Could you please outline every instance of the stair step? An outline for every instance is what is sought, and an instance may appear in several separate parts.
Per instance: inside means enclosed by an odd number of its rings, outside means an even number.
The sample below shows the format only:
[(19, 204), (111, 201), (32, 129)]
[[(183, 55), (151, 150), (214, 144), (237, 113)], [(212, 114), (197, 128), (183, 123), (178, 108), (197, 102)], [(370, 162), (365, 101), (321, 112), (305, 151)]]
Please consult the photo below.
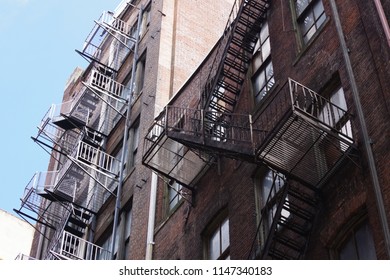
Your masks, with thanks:
[(292, 222), (292, 219), (291, 219), (281, 216), (279, 221), (278, 222), (279, 225), (287, 228), (301, 236), (306, 237), (308, 233), (308, 229), (307, 229), (296, 223)]
[[(247, 8), (252, 7), (250, 8), (255, 9), (264, 13), (267, 11), (269, 3), (268, 5), (268, 2), (270, 1), (263, 1), (260, 3), (257, 1), (249, 1), (244, 4), (247, 5), (243, 8)], [(267, 3), (262, 3), (265, 2)]]
[(239, 51), (238, 49), (234, 48), (228, 48), (227, 53), (234, 57), (238, 58), (239, 59), (245, 63), (250, 63), (251, 59), (251, 56), (247, 55), (244, 53)]
[(81, 228), (86, 228), (87, 224), (87, 223), (83, 221), (78, 218), (77, 218), (72, 215), (72, 216), (69, 217), (68, 222)]
[(258, 32), (254, 32), (254, 30), (249, 29), (243, 26), (241, 26), (237, 25), (236, 28), (235, 32), (239, 35), (251, 42), (254, 43), (257, 41), (258, 37)]
[(72, 227), (68, 226), (65, 226), (64, 230), (65, 228), (65, 232), (66, 231), (80, 238), (82, 238), (84, 234), (84, 231), (82, 230), (76, 229)]
[(87, 211), (78, 209), (79, 208), (73, 208), (73, 211), (74, 215), (83, 219), (88, 220), (91, 218), (92, 214)]
[(240, 73), (241, 75), (236, 74), (230, 71), (228, 71), (224, 69), (222, 74), (223, 76), (223, 80), (225, 83), (229, 83), (225, 81), (227, 80), (232, 81), (232, 82), (237, 83), (238, 86), (240, 86), (238, 92), (242, 91), (241, 90), (241, 85), (243, 84), (245, 77), (244, 75)]
[(291, 213), (300, 217), (305, 220), (310, 221), (313, 219), (314, 215), (313, 213), (295, 204), (289, 200), (287, 201), (285, 201), (283, 207), (285, 209)]
[(291, 186), (290, 187), (288, 191), (288, 195), (289, 195), (311, 206), (316, 208), (318, 203), (316, 198), (314, 197), (315, 195), (313, 192), (313, 196), (310, 195), (304, 192), (300, 191), (296, 188)]
[(242, 73), (246, 73), (246, 72), (248, 69), (248, 65), (247, 65), (242, 61), (237, 61), (231, 58), (227, 57), (226, 58), (224, 64)]
[[(231, 93), (235, 96), (237, 96), (240, 92), (240, 88), (230, 84), (226, 82), (222, 79), (218, 82), (217, 86), (218, 86), (216, 90), (214, 91), (214, 95), (218, 95), (222, 94), (218, 91), (218, 87), (220, 87)], [(235, 99), (231, 98), (231, 102), (228, 101), (228, 103), (235, 103), (236, 101)]]
[(211, 101), (209, 105), (209, 108), (214, 109), (218, 112), (225, 114), (231, 114), (232, 112), (232, 110), (229, 110), (227, 107), (217, 103), (219, 101), (215, 102), (217, 101)]
[(243, 42), (240, 38), (234, 37), (233, 36), (231, 43), (237, 47), (237, 48), (242, 49), (248, 52), (249, 53), (253, 53), (254, 49), (254, 44), (248, 44)]
[(293, 258), (288, 256), (284, 251), (277, 250), (276, 248), (273, 248), (269, 250), (268, 255), (274, 258), (274, 259), (285, 260), (292, 260)]
[(282, 235), (281, 233), (276, 233), (274, 239), (277, 242), (284, 245), (285, 246), (289, 247), (289, 248), (298, 252), (301, 252), (303, 248), (303, 245), (298, 242), (297, 241)]

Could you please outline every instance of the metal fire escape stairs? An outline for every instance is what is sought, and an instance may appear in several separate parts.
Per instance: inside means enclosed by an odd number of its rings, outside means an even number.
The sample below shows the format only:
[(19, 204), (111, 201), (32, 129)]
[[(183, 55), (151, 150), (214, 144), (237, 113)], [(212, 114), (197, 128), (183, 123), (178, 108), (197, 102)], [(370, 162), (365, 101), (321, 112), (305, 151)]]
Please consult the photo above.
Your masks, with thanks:
[(296, 184), (274, 171), (273, 176), (273, 183), (270, 189), (268, 197), (261, 210), (260, 219), (257, 230), (257, 232), (248, 259), (272, 259), (291, 260), (304, 258), (316, 218), (319, 212), (320, 204), (318, 189), (303, 185)]
[(229, 114), (234, 113), (237, 102), (239, 98), (249, 65), (252, 58), (254, 47), (257, 40), (261, 28), (261, 24), (265, 21), (270, 1), (262, 1), (252, 0), (250, 1), (236, 1), (233, 7), (228, 23), (226, 27), (217, 52), (202, 95), (201, 106), (206, 112), (206, 118), (215, 121), (219, 119), (221, 115), (226, 116)]
[[(234, 122), (231, 118), (238, 100), (253, 53), (258, 34), (261, 28), (261, 24), (265, 19), (270, 1), (260, 1), (256, 0), (246, 1), (236, 0), (233, 6), (223, 35), (219, 42), (211, 68), (204, 86), (202, 96), (199, 102), (199, 109), (183, 108), (167, 106), (162, 114), (158, 117), (145, 138), (143, 164), (158, 172), (178, 181), (189, 188), (209, 165), (211, 157), (218, 148), (222, 148), (225, 153), (229, 152), (219, 139), (225, 136), (223, 130), (227, 124)], [(205, 139), (210, 135), (213, 140), (208, 147)], [(244, 130), (237, 127), (237, 131), (247, 134)]]
[[(50, 240), (47, 258), (58, 259), (108, 259), (112, 256), (110, 252), (84, 239), (85, 234), (93, 216), (97, 213), (108, 196), (101, 191), (97, 191), (96, 186), (100, 186), (107, 192), (115, 196), (113, 189), (118, 183), (118, 179), (121, 161), (104, 151), (105, 139), (118, 121), (123, 116), (123, 110), (131, 101), (131, 93), (121, 84), (115, 80), (116, 71), (120, 67), (129, 51), (135, 48), (135, 39), (128, 35), (135, 30), (123, 21), (117, 18), (110, 12), (104, 12), (91, 33), (86, 42), (82, 55), (91, 58), (88, 74), (81, 83), (82, 87), (72, 99), (61, 104), (52, 106), (46, 114), (38, 127), (38, 135), (31, 138), (47, 151), (56, 162), (55, 166), (59, 166), (53, 171), (37, 172), (27, 186), (22, 201), (20, 209), (15, 211), (24, 219), (32, 223), (37, 222), (49, 228), (49, 238), (43, 227), (40, 233)], [(103, 56), (104, 51), (111, 54), (111, 50), (118, 50), (115, 54), (114, 59)], [(116, 12), (120, 13), (126, 8), (121, 4), (121, 10)], [(113, 41), (119, 42), (120, 46), (116, 43), (110, 45)]]
[(262, 237), (260, 251), (251, 256), (257, 258), (286, 258), (291, 259), (304, 258), (305, 252), (319, 205), (318, 192), (346, 158), (352, 159), (356, 150), (349, 123), (351, 117), (346, 107), (341, 107), (305, 86), (291, 79), (278, 86), (267, 104), (255, 119), (250, 115), (236, 114), (235, 110), (261, 25), (265, 19), (269, 1), (243, 1), (235, 4), (232, 11), (231, 20), (222, 38), (209, 74), (198, 108), (180, 108), (173, 104), (166, 106), (165, 110), (155, 121), (145, 139), (143, 163), (153, 169), (188, 186), (202, 169), (194, 163), (192, 150), (202, 151), (214, 155), (221, 155), (251, 162), (264, 164), (287, 177), (283, 187), (278, 190), (278, 194), (269, 199), (262, 211), (262, 218), (257, 235)]

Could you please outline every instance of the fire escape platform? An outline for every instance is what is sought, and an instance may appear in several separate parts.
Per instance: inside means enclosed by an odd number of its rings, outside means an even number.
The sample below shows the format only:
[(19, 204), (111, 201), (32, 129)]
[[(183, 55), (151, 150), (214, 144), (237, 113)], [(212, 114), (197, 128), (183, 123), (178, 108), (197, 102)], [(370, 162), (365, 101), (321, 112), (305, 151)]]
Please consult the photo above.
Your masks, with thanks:
[(354, 143), (349, 125), (350, 115), (346, 110), (334, 104), (328, 99), (318, 94), (293, 80), (289, 79), (279, 90), (274, 92), (270, 99), (255, 119), (250, 115), (225, 113), (196, 109), (167, 106), (164, 112), (157, 119), (146, 140), (144, 159), (145, 164), (173, 178), (179, 179), (188, 184), (189, 180), (184, 178), (185, 174), (194, 177), (193, 172), (199, 172), (205, 164), (195, 167), (197, 155), (194, 151), (206, 153), (211, 156), (218, 155), (256, 163), (265, 163), (271, 167), (301, 182), (311, 186), (318, 186), (327, 180), (340, 164), (354, 149)]
[(290, 79), (276, 94), (274, 98), (261, 113), (254, 123), (254, 127), (260, 127), (267, 132), (256, 146), (256, 159), (261, 161), (282, 172), (291, 176), (295, 179), (313, 186), (317, 186), (326, 181), (338, 166), (354, 149), (354, 144), (351, 133), (346, 127), (338, 128), (336, 124), (336, 120), (344, 119), (344, 123), (348, 123), (350, 116), (348, 112), (332, 103), (326, 98)]
[(145, 139), (144, 145), (143, 164), (154, 170), (187, 186), (192, 186), (197, 177), (209, 166), (210, 157), (197, 153), (180, 143), (168, 137), (162, 127), (157, 122), (150, 130), (148, 135)]

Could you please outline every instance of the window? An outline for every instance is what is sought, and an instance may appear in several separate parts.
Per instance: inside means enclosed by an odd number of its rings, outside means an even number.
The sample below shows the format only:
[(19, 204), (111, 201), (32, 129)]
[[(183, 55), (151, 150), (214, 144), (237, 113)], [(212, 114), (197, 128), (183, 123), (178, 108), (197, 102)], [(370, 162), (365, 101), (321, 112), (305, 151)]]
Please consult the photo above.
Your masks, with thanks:
[(128, 164), (128, 166), (129, 168), (134, 167), (136, 162), (135, 161), (137, 155), (139, 143), (139, 120), (136, 120), (132, 127), (130, 128), (129, 135), (130, 142), (129, 145)]
[(148, 5), (144, 10), (142, 16), (140, 30), (140, 38), (145, 34), (148, 27), (150, 23), (150, 17), (151, 5)]
[(226, 214), (226, 210), (222, 214), (218, 216), (211, 224), (207, 232), (205, 240), (206, 251), (205, 258), (212, 260), (223, 260), (230, 259), (230, 249), (229, 226), (229, 220)]
[(102, 249), (98, 252), (97, 257), (98, 260), (109, 260), (111, 257), (111, 252), (110, 254), (112, 243), (111, 245), (112, 237), (112, 233), (111, 233), (106, 236), (106, 238), (99, 245)]
[(120, 145), (120, 146), (116, 153), (113, 155), (115, 159), (113, 169), (117, 175), (119, 175), (120, 169), (121, 164), (122, 164), (123, 172), (124, 172), (123, 176), (126, 176), (126, 168), (127, 158), (127, 154), (125, 154), (125, 159), (124, 157), (123, 165), (121, 161), (121, 160), (123, 148), (123, 141)]
[(168, 185), (168, 196), (167, 194), (168, 200), (168, 208), (169, 212), (173, 210), (178, 204), (181, 201), (182, 197), (181, 190), (182, 192), (182, 185), (175, 181), (171, 181)]
[[(336, 91), (335, 90), (329, 99), (330, 103), (328, 103), (322, 108), (318, 118), (322, 122), (327, 125), (338, 130), (340, 138), (348, 142), (352, 142), (353, 135), (352, 134), (352, 129), (351, 122), (347, 116), (346, 113), (348, 109), (346, 102), (343, 88), (339, 87)], [(346, 149), (344, 145), (340, 145), (342, 150)]]
[(139, 60), (136, 67), (135, 86), (135, 87), (134, 91), (136, 95), (140, 94), (142, 92), (144, 85), (145, 71), (146, 55), (143, 55)]
[[(267, 234), (272, 225), (274, 218), (278, 205), (277, 195), (282, 188), (285, 184), (285, 179), (284, 175), (273, 170), (266, 168), (268, 169), (261, 169), (256, 177), (255, 183), (256, 185), (257, 201), (257, 211), (259, 214), (259, 220), (263, 219), (261, 234)], [(290, 216), (290, 212), (283, 208), (281, 215), (287, 219)], [(260, 240), (260, 244), (264, 244), (266, 236), (259, 236)], [(260, 213), (267, 216), (261, 217)], [(288, 200), (288, 196), (286, 199)]]
[(124, 212), (124, 224), (125, 222), (124, 229), (124, 244), (123, 248), (124, 252), (124, 259), (129, 259), (130, 251), (130, 236), (131, 232), (132, 214), (132, 208), (130, 208), (130, 209)]
[(258, 40), (255, 46), (253, 59), (252, 62), (252, 71), (254, 74), (252, 78), (252, 82), (254, 94), (254, 100), (257, 105), (269, 92), (275, 83), (274, 76), (273, 66), (271, 58), (271, 49), (269, 35), (268, 23), (266, 21), (262, 26), (260, 32), (258, 36)]
[(322, 25), (323, 25), (326, 19), (326, 16), (322, 0), (294, 0), (294, 4), (295, 10), (296, 20), (300, 34), (304, 44), (308, 43), (308, 42)]
[(353, 229), (348, 233), (348, 237), (346, 239), (342, 244), (339, 249), (339, 258), (343, 260), (376, 260), (376, 253), (373, 239), (372, 235), (371, 230), (367, 222), (365, 222), (358, 227)]

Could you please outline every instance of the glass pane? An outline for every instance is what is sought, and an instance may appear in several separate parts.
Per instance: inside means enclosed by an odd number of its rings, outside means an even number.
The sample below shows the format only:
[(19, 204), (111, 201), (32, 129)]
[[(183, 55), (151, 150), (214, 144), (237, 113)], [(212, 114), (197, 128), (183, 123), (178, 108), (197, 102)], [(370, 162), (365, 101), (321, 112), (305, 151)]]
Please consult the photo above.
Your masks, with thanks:
[(268, 58), (271, 53), (271, 50), (270, 41), (271, 40), (267, 39), (262, 46), (261, 50), (262, 54), (263, 61), (264, 61)]
[(261, 51), (259, 51), (255, 53), (253, 57), (252, 64), (252, 70), (254, 74), (261, 66), (263, 62), (263, 59)]
[(316, 29), (319, 29), (325, 21), (326, 20), (326, 16), (327, 15), (323, 14), (320, 16), (321, 17), (317, 19), (316, 25)]
[(302, 33), (304, 34), (308, 33), (310, 29), (314, 24), (314, 18), (311, 12), (310, 14), (306, 16), (301, 24)]
[(126, 217), (125, 232), (125, 239), (127, 239), (130, 235), (131, 229), (132, 213), (131, 209), (126, 213)]
[(266, 22), (262, 27), (260, 33), (260, 39), (261, 43), (263, 43), (269, 38), (269, 34), (268, 23)]
[(343, 246), (340, 251), (340, 259), (343, 260), (357, 260), (357, 254), (356, 249), (354, 244), (354, 240), (353, 235)]
[(263, 203), (264, 206), (266, 202), (270, 193), (271, 188), (273, 183), (273, 178), (272, 174), (273, 174), (271, 170), (269, 170), (265, 176), (262, 183)]
[(311, 1), (309, 0), (296, 0), (296, 10), (297, 16), (301, 15), (301, 14)]
[(323, 14), (324, 13), (324, 9), (322, 1), (318, 1), (314, 6), (313, 11), (314, 11), (314, 15), (315, 19), (319, 19)]
[(221, 237), (222, 241), (221, 246), (222, 246), (221, 251), (221, 253), (225, 251), (229, 246), (230, 242), (229, 235), (229, 221), (227, 218), (222, 225), (221, 228)]
[(220, 233), (219, 228), (212, 236), (210, 239), (209, 248), (209, 259), (214, 260), (216, 260), (220, 255)]
[(258, 73), (257, 76), (254, 77), (253, 86), (254, 93), (257, 95), (261, 88), (263, 88), (265, 84), (265, 75), (264, 71), (262, 71)]
[(356, 241), (359, 259), (364, 260), (375, 260), (376, 258), (376, 253), (374, 244), (371, 232), (369, 227), (367, 223), (365, 223), (356, 233)]

